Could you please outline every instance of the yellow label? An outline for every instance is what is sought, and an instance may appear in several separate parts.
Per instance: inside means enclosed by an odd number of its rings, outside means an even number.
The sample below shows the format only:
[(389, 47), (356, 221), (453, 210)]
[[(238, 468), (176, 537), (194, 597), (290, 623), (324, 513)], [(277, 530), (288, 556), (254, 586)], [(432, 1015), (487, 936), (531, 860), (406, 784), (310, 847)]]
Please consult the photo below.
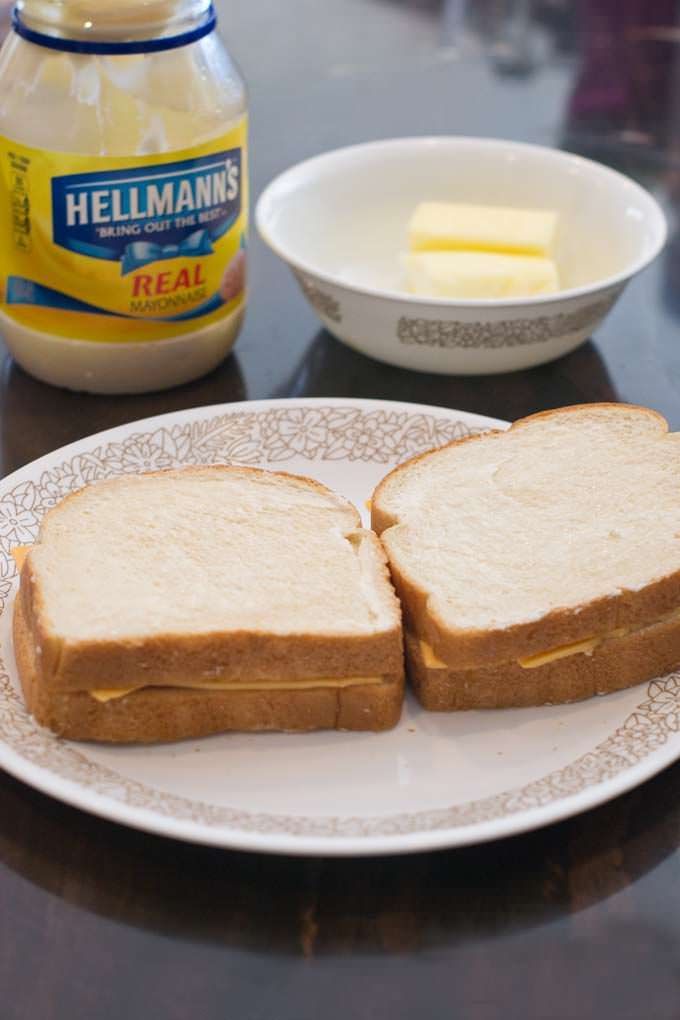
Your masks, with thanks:
[(247, 158), (247, 124), (245, 118), (223, 135), (194, 148), (148, 156), (102, 157), (42, 151), (0, 137), (0, 306), (3, 312), (27, 327), (58, 336), (95, 341), (146, 341), (184, 335), (232, 313), (245, 299), (245, 252), (248, 218)]

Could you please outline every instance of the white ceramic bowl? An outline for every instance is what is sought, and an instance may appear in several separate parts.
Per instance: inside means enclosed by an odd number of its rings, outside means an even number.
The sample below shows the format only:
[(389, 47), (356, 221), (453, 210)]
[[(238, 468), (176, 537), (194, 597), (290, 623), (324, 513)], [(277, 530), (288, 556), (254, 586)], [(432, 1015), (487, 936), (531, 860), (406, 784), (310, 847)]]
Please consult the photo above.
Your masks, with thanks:
[[(262, 194), (256, 208), (256, 224), (265, 242), (289, 265), (323, 325), (348, 345), (379, 360), (412, 369), (438, 373), (476, 374), (509, 371), (547, 362), (574, 349), (591, 335), (622, 292), (629, 279), (650, 263), (662, 248), (666, 237), (666, 220), (657, 202), (632, 180), (600, 164), (561, 151), (509, 141), (456, 137), (424, 137), (373, 142), (333, 151), (298, 164), (275, 179)], [(561, 216), (556, 256), (564, 289), (555, 295), (497, 300), (434, 299), (411, 296), (401, 289), (401, 254), (406, 248), (406, 226), (413, 208), (423, 199), (557, 209)]]

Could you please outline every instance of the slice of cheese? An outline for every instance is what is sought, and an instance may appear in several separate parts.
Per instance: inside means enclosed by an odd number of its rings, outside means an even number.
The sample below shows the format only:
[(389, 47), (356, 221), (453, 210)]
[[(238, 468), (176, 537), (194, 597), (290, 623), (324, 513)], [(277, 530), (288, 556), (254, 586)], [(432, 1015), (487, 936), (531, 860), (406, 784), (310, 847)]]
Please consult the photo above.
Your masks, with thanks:
[[(194, 689), (213, 691), (257, 691), (280, 690), (292, 691), (323, 688), (337, 689), (360, 685), (375, 685), (383, 683), (383, 678), (379, 676), (361, 677), (248, 682), (222, 682), (194, 683), (171, 687), (175, 690)], [(133, 692), (145, 689), (153, 690), (153, 687), (133, 687), (114, 689), (93, 689), (88, 692), (93, 698), (102, 703), (123, 698)]]
[(629, 635), (648, 628), (680, 619), (680, 609), (675, 609), (652, 620), (632, 627), (619, 627), (584, 640), (556, 647), (541, 653), (518, 660), (519, 664), (524, 668), (534, 668), (565, 657), (576, 654), (591, 654), (601, 643)]
[(423, 202), (416, 207), (409, 224), (409, 245), (412, 251), (469, 250), (546, 256), (553, 250), (559, 214), (550, 210), (435, 202)]
[(449, 668), (446, 662), (445, 662), (437, 656), (432, 648), (428, 643), (421, 639), (419, 642), (421, 655), (424, 664), (427, 668), (434, 669), (445, 669)]
[(22, 568), (29, 551), (31, 550), (31, 545), (15, 546), (11, 551), (11, 554), (15, 562), (18, 571), (20, 572)]
[[(577, 641), (559, 646), (516, 660), (522, 668), (529, 669), (536, 668), (572, 655), (581, 654), (591, 655), (598, 646), (606, 641), (614, 640), (646, 629), (653, 626), (680, 620), (680, 607), (653, 619), (632, 627), (621, 627)], [(449, 669), (453, 668), (437, 656), (431, 646), (420, 638), (419, 645), (423, 663), (429, 669)]]
[(569, 656), (577, 654), (591, 654), (604, 639), (603, 637), (595, 637), (557, 647), (550, 650), (517, 660), (522, 668), (529, 669), (536, 668)]
[(557, 268), (552, 260), (536, 256), (502, 254), (477, 251), (426, 251), (404, 255), (407, 290), (413, 295), (440, 298), (483, 299), (525, 297), (556, 292), (559, 287)]
[(92, 690), (88, 692), (94, 699), (102, 703), (123, 698), (134, 691), (142, 688), (133, 688), (109, 689), (102, 689)]
[[(581, 641), (567, 644), (517, 660), (522, 667), (528, 669), (538, 667), (559, 659), (575, 654), (583, 653), (587, 654), (592, 653), (595, 647), (604, 640), (604, 636), (585, 639)], [(430, 669), (447, 669), (452, 668), (448, 664), (438, 657), (430, 645), (421, 639), (419, 643), (423, 664)], [(608, 637), (617, 637), (627, 633), (623, 628), (606, 636)]]

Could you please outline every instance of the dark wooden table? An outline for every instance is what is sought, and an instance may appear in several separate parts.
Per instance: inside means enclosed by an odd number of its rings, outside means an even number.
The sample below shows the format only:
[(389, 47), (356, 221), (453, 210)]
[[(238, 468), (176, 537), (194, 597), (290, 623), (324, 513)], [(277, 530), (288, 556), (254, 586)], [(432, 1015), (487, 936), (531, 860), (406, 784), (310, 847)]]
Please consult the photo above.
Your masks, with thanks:
[[(70, 809), (0, 775), (0, 1020), (117, 1020), (121, 1018), (272, 1020), (447, 1018), (666, 1020), (680, 1017), (680, 776), (679, 764), (633, 792), (580, 817), (528, 835), (470, 849), (385, 859), (301, 860), (216, 851), (139, 834)], [(483, 0), (264, 0), (242, 4), (224, 0), (222, 26), (251, 86), (253, 193), (287, 165), (327, 148), (377, 137), (430, 133), (497, 135), (562, 146), (595, 156), (629, 172), (661, 197), (672, 218), (680, 203), (680, 49), (675, 0), (507, 3)], [(428, 402), (508, 418), (575, 401), (622, 400), (654, 405), (680, 429), (680, 241), (673, 236), (664, 256), (632, 285), (595, 339), (555, 364), (512, 375), (477, 378), (427, 377), (380, 365), (351, 351), (320, 330), (284, 267), (254, 238), (251, 251), (251, 302), (247, 324), (232, 358), (203, 381), (162, 394), (127, 398), (95, 398), (58, 391), (35, 382), (5, 358), (1, 380), (0, 433), (3, 473), (88, 433), (162, 411), (224, 401), (306, 395), (364, 396)]]

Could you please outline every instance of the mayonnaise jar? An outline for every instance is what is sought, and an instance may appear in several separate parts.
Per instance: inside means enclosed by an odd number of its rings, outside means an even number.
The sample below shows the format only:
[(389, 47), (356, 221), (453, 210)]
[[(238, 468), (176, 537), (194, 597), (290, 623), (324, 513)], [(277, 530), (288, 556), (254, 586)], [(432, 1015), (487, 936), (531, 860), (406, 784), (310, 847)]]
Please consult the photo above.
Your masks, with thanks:
[(169, 387), (205, 374), (222, 360), (237, 338), (245, 308), (245, 268), (248, 213), (246, 100), (244, 83), (215, 32), (215, 13), (210, 0), (18, 0), (12, 30), (0, 53), (0, 329), (15, 360), (33, 375), (52, 384), (89, 392), (130, 393)]

